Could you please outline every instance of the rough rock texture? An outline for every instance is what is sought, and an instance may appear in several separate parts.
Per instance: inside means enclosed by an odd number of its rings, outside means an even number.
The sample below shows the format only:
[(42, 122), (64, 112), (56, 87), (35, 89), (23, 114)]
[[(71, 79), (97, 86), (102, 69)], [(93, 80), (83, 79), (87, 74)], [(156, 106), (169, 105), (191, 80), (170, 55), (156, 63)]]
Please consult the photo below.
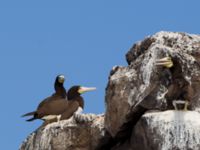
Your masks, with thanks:
[[(124, 67), (120, 66), (113, 67), (110, 74), (108, 84), (106, 90), (106, 107), (105, 118), (102, 116), (94, 116), (93, 119), (80, 119), (83, 117), (78, 117), (79, 123), (75, 122), (63, 121), (59, 123), (53, 123), (49, 125), (44, 129), (40, 128), (30, 135), (21, 146), (21, 150), (100, 150), (200, 150), (200, 113), (200, 58), (200, 36), (184, 33), (164, 32), (160, 32), (148, 37), (142, 41), (135, 44), (126, 55), (128, 66)], [(174, 100), (189, 101), (189, 111), (175, 111), (172, 104)], [(167, 56), (171, 57), (174, 64), (173, 68), (168, 68), (156, 65), (156, 60)]]
[[(127, 67), (115, 66), (110, 73), (109, 82), (106, 91), (106, 102), (105, 125), (107, 132), (107, 143), (102, 144), (99, 149), (110, 149), (114, 150), (127, 149), (125, 150), (134, 149), (140, 150), (181, 149), (179, 150), (190, 148), (190, 143), (186, 141), (187, 137), (179, 137), (171, 134), (167, 137), (163, 136), (163, 132), (159, 127), (160, 124), (154, 124), (154, 132), (148, 132), (152, 128), (153, 120), (147, 117), (153, 117), (149, 115), (142, 116), (149, 111), (158, 111), (157, 117), (161, 118), (161, 123), (166, 130), (174, 125), (174, 119), (170, 120), (167, 124), (164, 120), (165, 115), (161, 111), (171, 110), (174, 109), (172, 104), (173, 100), (178, 100), (189, 101), (189, 108), (195, 115), (200, 109), (200, 91), (199, 93), (200, 85), (200, 36), (184, 33), (164, 32), (160, 32), (152, 36), (148, 37), (144, 40), (135, 44), (126, 55), (126, 58), (129, 65)], [(155, 65), (156, 60), (167, 56), (171, 57), (175, 67), (169, 68), (171, 69)], [(186, 120), (182, 120), (183, 124), (186, 123), (185, 128), (178, 126), (177, 127), (180, 133), (188, 129), (186, 121), (188, 118)], [(198, 117), (195, 117), (190, 119), (191, 128), (196, 128), (195, 124)], [(197, 139), (192, 146), (193, 149), (200, 149), (199, 144), (199, 139)], [(177, 138), (177, 140), (173, 140), (170, 146), (166, 147), (165, 144), (167, 140)], [(176, 147), (181, 139), (183, 141), (187, 144)], [(136, 146), (143, 145), (140, 147), (133, 147), (134, 141), (137, 141)], [(190, 132), (189, 136), (196, 136), (195, 132)], [(148, 121), (148, 124), (142, 123)], [(159, 139), (157, 143), (155, 139)], [(142, 124), (141, 130), (139, 130)], [(139, 135), (133, 135), (137, 133)], [(174, 128), (172, 128), (173, 133)], [(156, 134), (152, 136), (155, 132)]]
[(192, 111), (176, 111), (168, 110), (170, 111), (159, 112), (155, 112), (147, 113), (141, 117), (141, 118), (137, 124), (133, 129), (132, 135), (131, 138), (122, 144), (119, 144), (112, 148), (112, 150), (199, 150), (200, 148), (200, 138), (199, 134), (200, 130), (200, 121), (199, 119), (200, 115), (198, 112)]
[(148, 113), (143, 116), (134, 128), (130, 142), (130, 146), (128, 146), (132, 149), (141, 150), (168, 150), (172, 149), (177, 150), (177, 149), (184, 150), (199, 150), (200, 148), (200, 135), (199, 137), (200, 129), (200, 113), (193, 111), (164, 111), (166, 112), (162, 112)]
[[(104, 120), (104, 116), (102, 115), (91, 115), (86, 115), (82, 114), (80, 118), (82, 118), (80, 123), (78, 123), (74, 120), (69, 120), (52, 123), (44, 127), (41, 127), (31, 134), (23, 143), (20, 148), (20, 150), (93, 150), (98, 144), (99, 140), (104, 134), (104, 125), (103, 127)], [(84, 119), (87, 118), (90, 117), (89, 119)]]
[[(164, 110), (173, 109), (171, 101), (175, 99), (190, 100), (190, 109), (198, 111), (200, 107), (200, 100), (199, 102), (200, 94), (199, 90), (200, 88), (200, 67), (199, 63), (200, 53), (200, 36), (182, 33), (164, 32), (160, 32), (152, 36), (148, 37), (143, 41), (135, 44), (126, 55), (127, 61), (129, 65), (126, 67), (114, 67), (109, 78), (106, 94), (106, 102), (107, 106), (105, 116), (105, 126), (108, 131), (113, 137), (116, 136), (123, 124), (129, 121), (131, 114), (139, 105), (149, 110)], [(169, 69), (155, 65), (156, 59), (159, 59), (165, 56), (173, 57), (174, 65), (173, 69)], [(141, 113), (140, 110), (135, 113)]]

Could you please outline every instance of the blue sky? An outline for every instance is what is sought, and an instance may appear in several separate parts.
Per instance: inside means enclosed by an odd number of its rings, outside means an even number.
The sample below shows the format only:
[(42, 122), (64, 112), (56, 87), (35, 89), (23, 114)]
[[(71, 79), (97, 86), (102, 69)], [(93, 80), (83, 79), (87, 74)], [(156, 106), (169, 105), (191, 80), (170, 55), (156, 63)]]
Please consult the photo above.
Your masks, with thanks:
[(171, 31), (179, 31), (199, 34), (200, 28), (199, 10), (200, 1), (196, 0), (191, 1), (175, 0), (162, 1), (158, 0), (151, 1), (147, 0), (128, 0), (124, 1), (114, 0), (101, 0), (97, 1), (91, 0), (77, 0), (69, 1), (65, 0), (55, 1), (50, 0), (34, 1), (21, 0), (15, 1), (1, 1), (0, 2), (0, 61), (1, 75), (0, 73), (1, 107), (0, 112), (2, 117), (0, 127), (1, 132), (0, 137), (1, 145), (1, 149), (12, 150), (17, 149), (23, 140), (43, 122), (37, 121), (29, 123), (25, 122), (20, 116), (24, 113), (34, 110), (40, 101), (53, 93), (53, 84), (56, 75), (61, 73), (65, 75), (67, 79), (64, 86), (68, 89), (71, 85), (78, 84), (88, 86), (97, 86), (97, 91), (84, 94), (86, 106), (84, 112), (97, 113), (102, 113), (105, 109), (104, 99), (105, 95), (105, 88), (107, 84), (109, 73), (113, 65), (127, 65), (125, 58), (125, 54), (136, 41), (141, 40), (146, 36), (162, 30)]

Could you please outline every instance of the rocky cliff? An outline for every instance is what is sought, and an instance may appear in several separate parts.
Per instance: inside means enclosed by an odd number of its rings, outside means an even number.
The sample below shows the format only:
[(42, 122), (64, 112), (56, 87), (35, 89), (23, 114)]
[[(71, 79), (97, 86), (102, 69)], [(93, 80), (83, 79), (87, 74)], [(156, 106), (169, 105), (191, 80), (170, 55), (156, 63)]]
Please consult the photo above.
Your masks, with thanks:
[[(89, 119), (80, 119), (90, 115), (82, 114), (84, 117), (78, 117), (75, 122), (62, 121), (58, 123), (53, 123), (37, 130), (28, 137), (23, 143), (20, 149), (23, 150), (71, 150), (69, 149), (78, 150), (155, 150), (200, 150), (200, 137), (198, 133), (200, 133), (200, 92), (197, 92), (200, 88), (200, 36), (183, 33), (165, 32), (160, 32), (156, 34), (148, 37), (142, 41), (133, 45), (126, 55), (128, 66), (124, 67), (120, 66), (116, 66), (111, 70), (108, 83), (106, 90), (106, 109), (105, 116), (94, 116)], [(164, 57), (170, 57), (173, 63), (173, 67), (158, 66), (156, 61)], [(179, 107), (179, 110), (174, 110), (174, 102), (180, 102), (184, 104), (188, 103), (188, 112)]]
[(90, 150), (95, 149), (96, 146), (101, 138), (103, 137), (104, 133), (104, 115), (84, 114), (77, 114), (79, 115), (73, 118), (73, 119), (56, 122), (49, 124), (44, 127), (43, 125), (30, 135), (27, 138), (22, 144), (20, 150)]

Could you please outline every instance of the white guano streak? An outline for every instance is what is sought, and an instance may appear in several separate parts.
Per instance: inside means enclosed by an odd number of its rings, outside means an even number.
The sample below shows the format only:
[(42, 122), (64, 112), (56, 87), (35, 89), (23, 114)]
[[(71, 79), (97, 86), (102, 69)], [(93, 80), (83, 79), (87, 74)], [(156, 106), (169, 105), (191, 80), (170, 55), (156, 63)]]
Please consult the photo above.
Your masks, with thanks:
[(200, 113), (193, 111), (166, 111), (161, 114), (160, 113), (162, 112), (156, 113), (148, 113), (143, 116), (146, 117), (148, 125), (152, 131), (152, 132), (156, 130), (161, 136), (162, 139), (160, 144), (161, 148), (161, 150), (171, 150), (172, 146), (176, 146), (178, 148), (182, 150), (187, 150), (187, 147), (193, 150), (199, 150), (199, 147), (196, 146), (200, 144)]

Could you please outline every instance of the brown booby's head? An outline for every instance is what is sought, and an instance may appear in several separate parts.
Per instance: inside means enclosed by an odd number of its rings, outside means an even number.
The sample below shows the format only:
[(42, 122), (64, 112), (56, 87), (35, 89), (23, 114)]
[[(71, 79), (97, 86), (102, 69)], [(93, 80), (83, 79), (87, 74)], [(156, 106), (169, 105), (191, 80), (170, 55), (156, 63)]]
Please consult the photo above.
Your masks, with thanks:
[(64, 99), (67, 95), (67, 94), (63, 84), (64, 84), (65, 80), (65, 79), (64, 75), (58, 75), (56, 78), (54, 85), (55, 92), (59, 95), (61, 95)]
[(55, 82), (62, 84), (64, 83), (65, 79), (64, 75), (59, 75), (56, 77), (56, 81)]
[(162, 66), (168, 68), (174, 67), (172, 66), (174, 65), (172, 59), (173, 58), (166, 56), (168, 57), (166, 57), (159, 59), (156, 60), (156, 65), (158, 66)]
[(79, 96), (84, 93), (89, 91), (93, 91), (97, 89), (94, 87), (85, 87), (77, 85), (72, 87), (68, 90), (67, 94), (68, 100), (70, 100)]

